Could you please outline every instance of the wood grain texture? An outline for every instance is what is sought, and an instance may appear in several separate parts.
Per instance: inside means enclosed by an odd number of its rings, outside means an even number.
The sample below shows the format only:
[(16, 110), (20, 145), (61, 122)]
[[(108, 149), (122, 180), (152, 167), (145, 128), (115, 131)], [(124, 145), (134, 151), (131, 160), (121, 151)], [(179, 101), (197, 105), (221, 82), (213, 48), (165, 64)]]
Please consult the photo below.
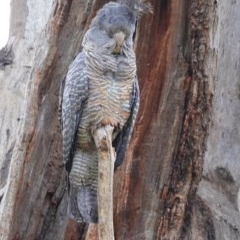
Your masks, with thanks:
[(116, 155), (112, 146), (112, 141), (114, 126), (108, 125), (100, 128), (95, 131), (93, 135), (95, 144), (97, 148), (98, 154), (98, 210), (98, 240), (114, 240), (113, 214), (113, 182), (114, 166)]

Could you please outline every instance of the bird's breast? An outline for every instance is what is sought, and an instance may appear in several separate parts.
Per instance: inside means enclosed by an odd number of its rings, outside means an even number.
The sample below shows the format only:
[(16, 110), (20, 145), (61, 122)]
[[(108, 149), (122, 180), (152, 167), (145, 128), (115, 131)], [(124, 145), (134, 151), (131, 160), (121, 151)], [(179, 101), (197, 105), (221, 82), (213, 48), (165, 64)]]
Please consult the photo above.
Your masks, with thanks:
[[(78, 141), (79, 147), (93, 147), (93, 140), (91, 134), (92, 129), (96, 129), (101, 125), (106, 125), (110, 124), (116, 127), (116, 129), (121, 130), (129, 117), (131, 110), (131, 106), (130, 106), (133, 83), (135, 78), (136, 70), (136, 66), (125, 59), (121, 59), (117, 62), (113, 58), (112, 64), (116, 63), (117, 69), (112, 70), (99, 65), (93, 71), (94, 67), (90, 64), (88, 71), (89, 83), (89, 91), (88, 98), (85, 102), (78, 130)], [(94, 64), (98, 64), (95, 61)]]

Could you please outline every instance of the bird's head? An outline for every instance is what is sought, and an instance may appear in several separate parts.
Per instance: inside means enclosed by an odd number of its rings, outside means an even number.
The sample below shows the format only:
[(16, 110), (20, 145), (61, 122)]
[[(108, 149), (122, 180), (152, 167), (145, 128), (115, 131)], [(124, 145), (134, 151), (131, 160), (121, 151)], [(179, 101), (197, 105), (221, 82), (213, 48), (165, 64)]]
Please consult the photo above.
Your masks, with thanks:
[(97, 19), (93, 21), (93, 25), (97, 24), (100, 29), (110, 38), (115, 40), (115, 42), (118, 46), (122, 45), (125, 40), (132, 40), (132, 37), (135, 30), (136, 17), (135, 16), (129, 9), (127, 6), (118, 4), (119, 3), (111, 3), (113, 2), (106, 4), (102, 9), (101, 8), (97, 14), (96, 18)]
[(124, 0), (119, 1), (118, 3), (111, 2), (106, 4), (98, 11), (96, 16), (93, 20), (88, 31), (84, 37), (83, 46), (92, 43), (91, 47), (98, 51), (107, 51), (114, 54), (120, 54), (122, 46), (126, 43), (130, 46), (134, 45), (133, 44), (133, 35), (135, 31), (136, 23), (138, 17), (142, 11), (146, 11), (149, 5), (147, 4), (141, 3), (141, 1), (133, 0), (126, 1)]

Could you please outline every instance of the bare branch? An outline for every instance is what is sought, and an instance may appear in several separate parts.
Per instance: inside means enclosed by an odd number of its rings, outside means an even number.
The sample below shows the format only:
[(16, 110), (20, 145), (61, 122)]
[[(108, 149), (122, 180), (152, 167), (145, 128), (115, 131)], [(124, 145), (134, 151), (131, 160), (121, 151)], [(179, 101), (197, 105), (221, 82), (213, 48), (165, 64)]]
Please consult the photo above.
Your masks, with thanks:
[(111, 125), (107, 125), (96, 130), (93, 135), (94, 136), (94, 140), (98, 150), (98, 219), (99, 223), (98, 226), (98, 230), (99, 240), (114, 240), (113, 217), (113, 178), (115, 157), (115, 153), (112, 147), (112, 136), (113, 128)]

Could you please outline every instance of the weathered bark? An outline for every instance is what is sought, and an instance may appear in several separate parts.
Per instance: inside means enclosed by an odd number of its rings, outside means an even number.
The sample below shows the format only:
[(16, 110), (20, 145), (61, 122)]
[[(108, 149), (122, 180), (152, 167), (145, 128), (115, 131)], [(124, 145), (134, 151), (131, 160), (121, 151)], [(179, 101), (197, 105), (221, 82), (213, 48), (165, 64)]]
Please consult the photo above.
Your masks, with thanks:
[[(146, 28), (141, 24), (138, 38), (142, 40), (137, 42), (137, 52), (140, 65), (146, 63), (139, 70), (141, 93), (141, 106), (138, 124), (135, 129), (134, 138), (128, 157), (128, 164), (123, 171), (127, 172), (124, 183), (118, 183), (124, 193), (115, 200), (121, 207), (121, 212), (116, 221), (119, 238), (123, 233), (124, 227), (126, 233), (125, 238), (132, 239), (138, 238), (143, 239), (186, 239), (191, 232), (194, 237), (196, 229), (191, 224), (191, 214), (195, 199), (197, 187), (201, 178), (205, 140), (207, 135), (209, 112), (211, 106), (212, 90), (212, 85), (215, 68), (215, 56), (211, 54), (213, 50), (210, 44), (212, 40), (210, 34), (213, 27), (214, 10), (215, 6), (207, 1), (160, 1), (155, 8), (155, 14), (151, 20), (149, 34), (145, 33)], [(146, 43), (150, 43), (148, 53), (146, 49)], [(206, 229), (202, 229), (204, 235)], [(215, 229), (209, 229), (214, 233)]]
[[(233, 1), (222, 2), (203, 0), (185, 0), (179, 1), (153, 0), (154, 13), (140, 18), (135, 38), (138, 72), (141, 93), (140, 110), (130, 146), (123, 164), (114, 174), (114, 221), (115, 239), (240, 239), (239, 213), (240, 205), (240, 169), (239, 162), (240, 148), (239, 73), (240, 36), (237, 30), (240, 23), (239, 16), (240, 3)], [(12, 13), (9, 45), (4, 51), (5, 60), (9, 55), (11, 60), (1, 65), (0, 74), (0, 134), (0, 239), (92, 239), (96, 237), (96, 227), (80, 224), (66, 218), (65, 170), (62, 163), (60, 127), (58, 121), (58, 99), (59, 87), (69, 64), (81, 48), (82, 37), (95, 13), (107, 0), (88, 1), (78, 0), (51, 0), (43, 3), (39, 1), (20, 0), (12, 2)]]
[(213, 104), (209, 134), (207, 141), (207, 148), (204, 160), (204, 164), (203, 179), (199, 187), (198, 194), (204, 200), (211, 210), (213, 217), (213, 223), (216, 230), (216, 239), (228, 239), (235, 240), (240, 239), (240, 146), (240, 110), (239, 106), (240, 102), (240, 64), (239, 60), (240, 48), (240, 32), (237, 30), (239, 25), (239, 17), (240, 1), (231, 1), (227, 4), (220, 0), (217, 4), (217, 33), (215, 37), (218, 41), (218, 45), (216, 45), (215, 54), (217, 54), (217, 63)]

